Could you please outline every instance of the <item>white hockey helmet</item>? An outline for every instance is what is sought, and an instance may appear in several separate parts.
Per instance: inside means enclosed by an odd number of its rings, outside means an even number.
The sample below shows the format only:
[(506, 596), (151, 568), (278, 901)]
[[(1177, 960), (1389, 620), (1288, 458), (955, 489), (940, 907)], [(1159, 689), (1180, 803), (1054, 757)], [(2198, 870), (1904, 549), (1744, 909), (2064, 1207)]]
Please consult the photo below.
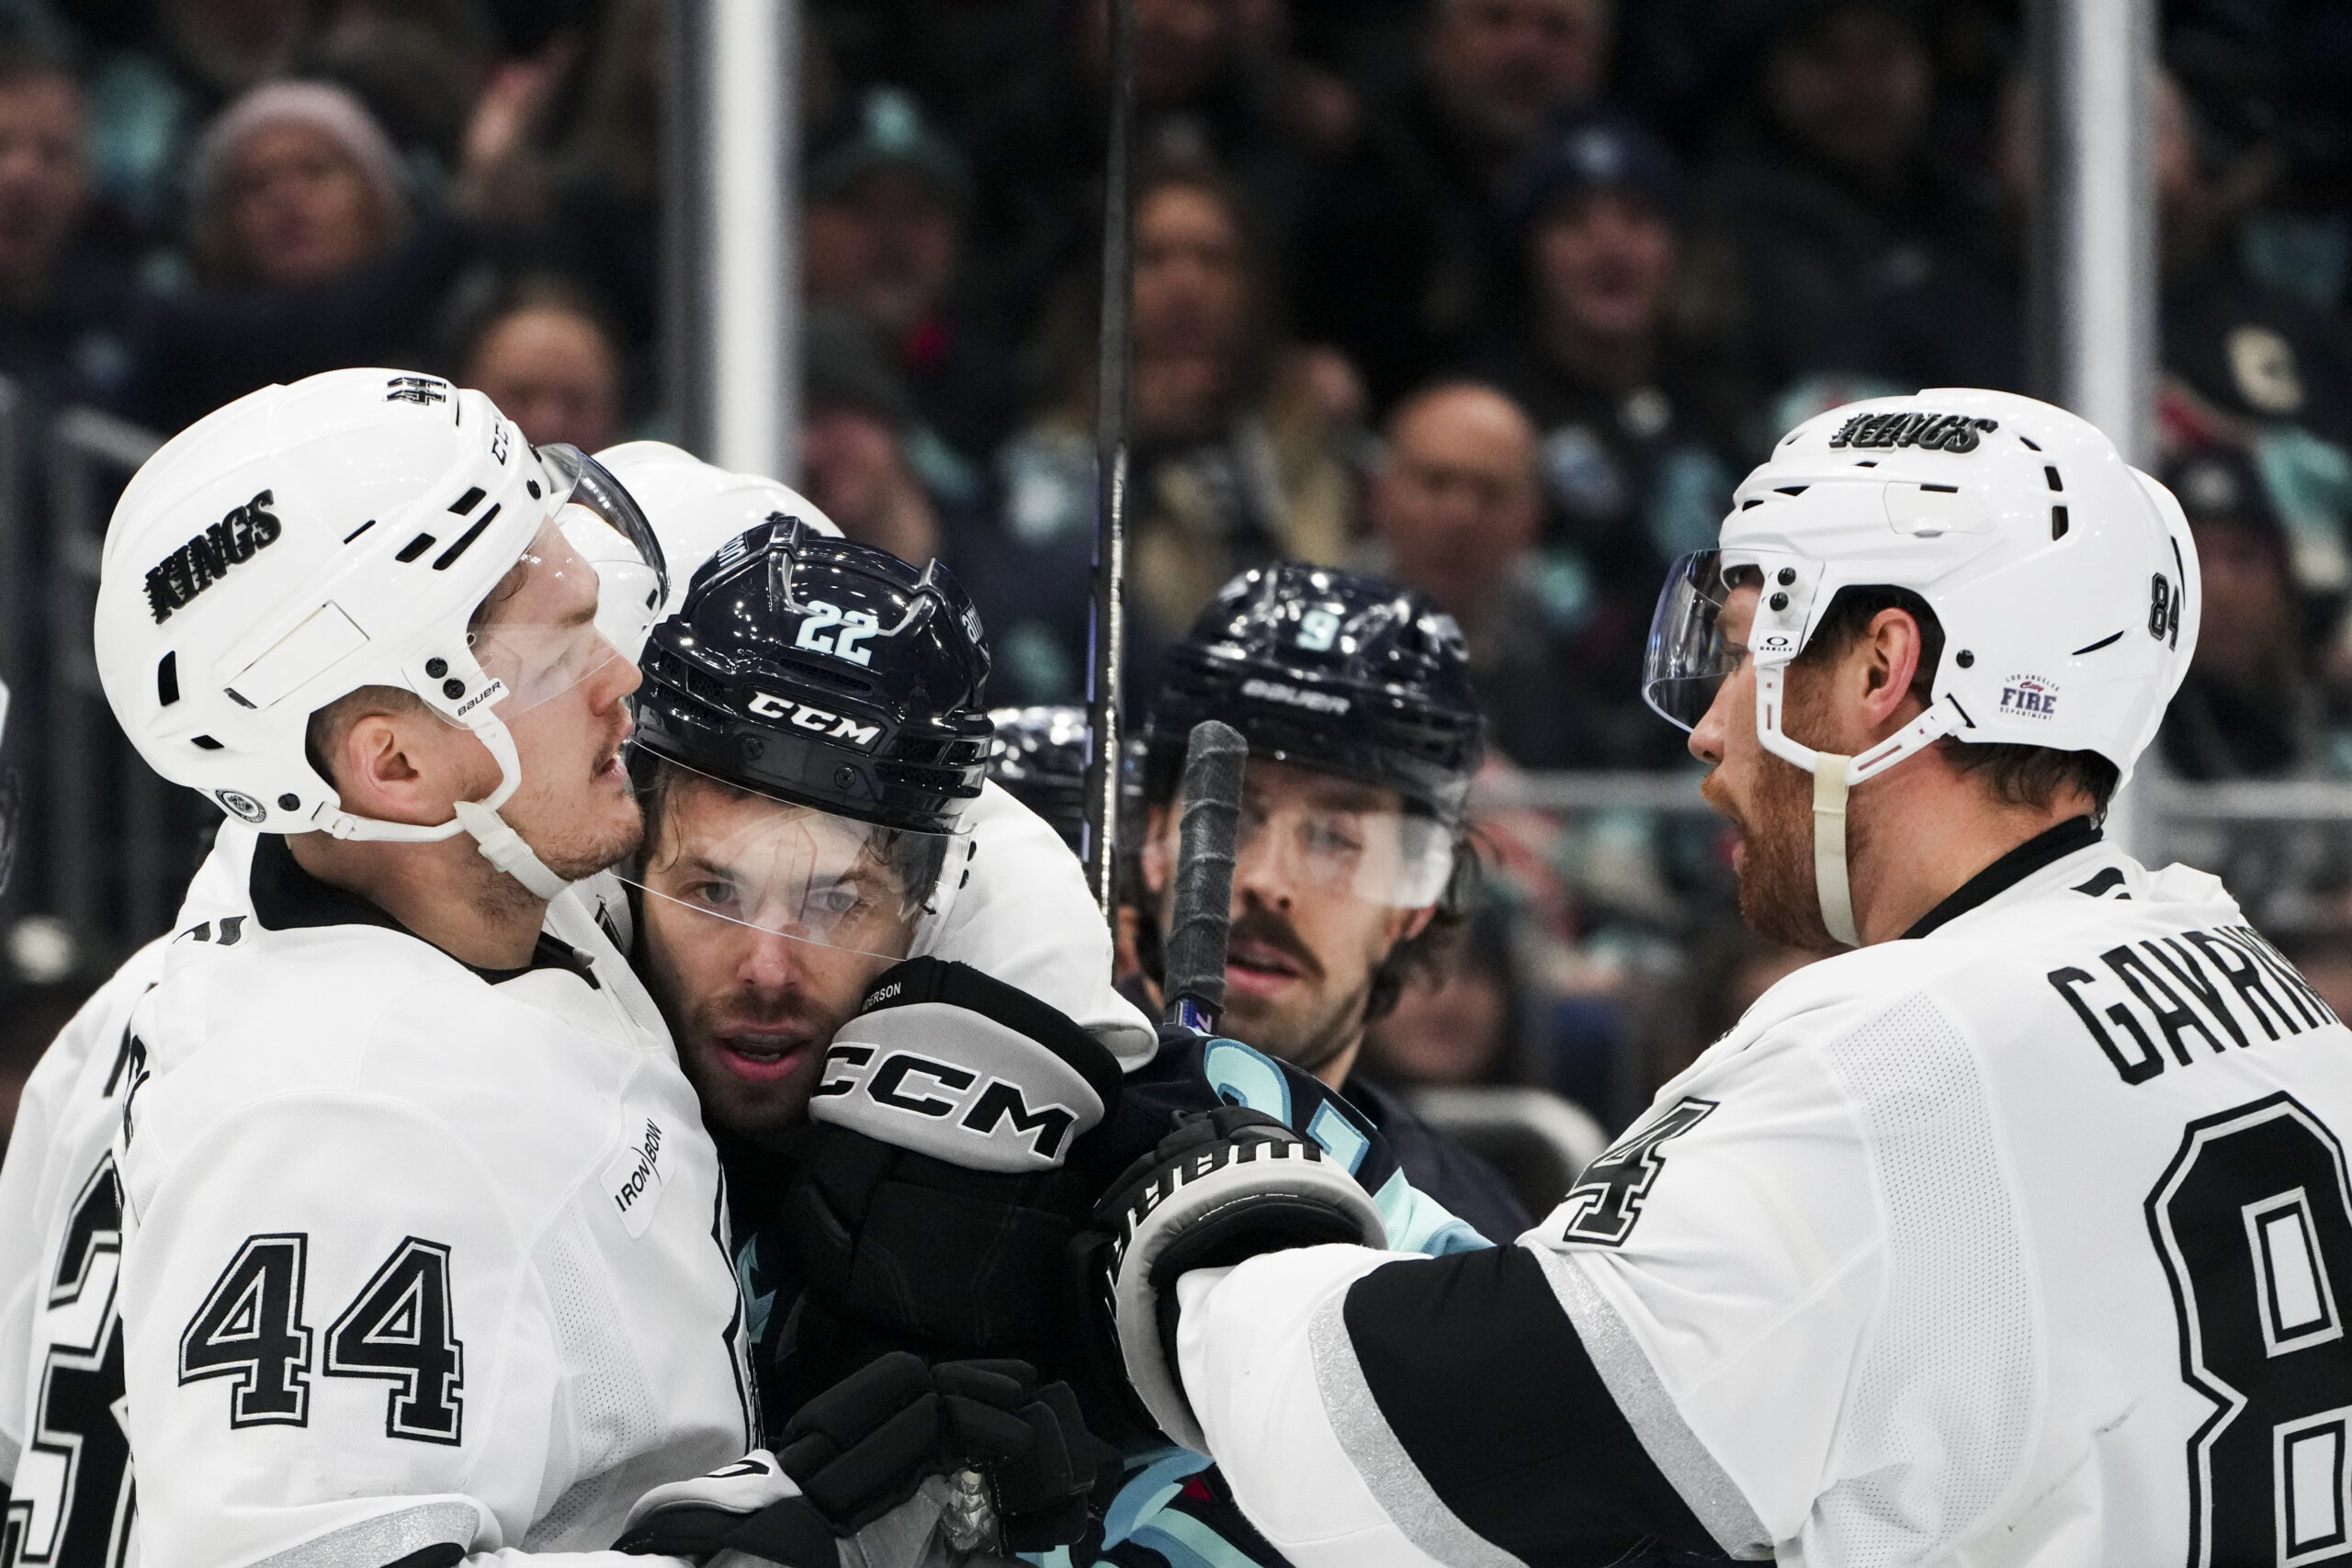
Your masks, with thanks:
[[(118, 720), (150, 766), (264, 831), (418, 841), (473, 833), (486, 856), (543, 897), (564, 886), (496, 814), (520, 784), (520, 764), (505, 719), (551, 698), (641, 642), (667, 587), (658, 542), (623, 489), (592, 459), (568, 446), (534, 450), (484, 395), (432, 377), (388, 369), (345, 369), (264, 389), (223, 407), (167, 442), (136, 474), (118, 502), (104, 546), (94, 635), (100, 679)], [(502, 784), (485, 801), (459, 803), (453, 821), (432, 828), (355, 817), (306, 756), (307, 724), (315, 711), (368, 684), (408, 689), (442, 717), (473, 731), (501, 765)], [(598, 607), (594, 626), (526, 624), (522, 614), (473, 628), (474, 614), (518, 565), (528, 570), (504, 602), (530, 604), (532, 582), (585, 574)]]
[(597, 460), (628, 488), (660, 537), (672, 568), (663, 616), (678, 612), (695, 571), (729, 541), (760, 524), (781, 519), (799, 519), (822, 535), (841, 538), (842, 530), (803, 495), (779, 480), (720, 468), (673, 445), (640, 439), (609, 447), (597, 454)]
[[(1671, 570), (1652, 624), (1643, 690), (1653, 708), (1685, 729), (1694, 728), (1743, 654), (1754, 660), (1761, 744), (1815, 777), (1815, 877), (1825, 921), (1838, 941), (1857, 945), (1845, 861), (1845, 792), (1940, 739), (2098, 752), (2127, 781), (2192, 660), (2201, 599), (2196, 550), (2177, 501), (2152, 478), (2129, 467), (2098, 428), (2062, 409), (2012, 393), (1945, 389), (1845, 405), (1800, 424), (1737, 489), (1716, 549), (1684, 557)], [(1928, 710), (1900, 732), (1855, 758), (1815, 751), (1781, 729), (1785, 674), (1842, 588), (1894, 586), (1917, 593), (1934, 612), (1944, 637)], [(1729, 646), (1717, 619), (1731, 591), (1749, 584), (1759, 595), (1746, 649)]]

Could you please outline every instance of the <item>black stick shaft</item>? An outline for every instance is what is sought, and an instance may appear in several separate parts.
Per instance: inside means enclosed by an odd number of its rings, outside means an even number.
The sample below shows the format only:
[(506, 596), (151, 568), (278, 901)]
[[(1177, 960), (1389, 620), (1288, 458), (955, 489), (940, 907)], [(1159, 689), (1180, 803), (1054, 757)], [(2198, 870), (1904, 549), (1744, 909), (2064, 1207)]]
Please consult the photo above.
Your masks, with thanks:
[(1166, 947), (1166, 1021), (1212, 1033), (1225, 998), (1231, 896), (1247, 744), (1238, 730), (1216, 720), (1203, 720), (1189, 736), (1183, 773), (1173, 919)]
[(1116, 919), (1113, 908), (1121, 756), (1119, 696), (1125, 637), (1125, 590), (1129, 442), (1129, 378), (1132, 277), (1131, 144), (1135, 91), (1133, 0), (1109, 0), (1110, 96), (1106, 164), (1096, 429), (1097, 510), (1089, 692), (1090, 738), (1086, 807), (1086, 858), (1090, 886), (1107, 918)]

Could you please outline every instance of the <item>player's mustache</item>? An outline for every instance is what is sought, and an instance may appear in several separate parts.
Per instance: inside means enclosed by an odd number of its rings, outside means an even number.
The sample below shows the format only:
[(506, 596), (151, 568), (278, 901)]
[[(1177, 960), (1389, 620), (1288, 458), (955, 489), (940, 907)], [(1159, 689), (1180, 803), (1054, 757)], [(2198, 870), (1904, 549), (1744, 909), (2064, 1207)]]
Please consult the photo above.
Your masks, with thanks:
[(731, 1024), (781, 1030), (791, 1027), (812, 1026), (822, 1021), (815, 1000), (797, 986), (784, 992), (743, 990), (724, 993), (703, 1003), (696, 1010), (699, 1021), (707, 1028), (723, 1021)]
[(1261, 907), (1251, 906), (1230, 922), (1229, 942), (1254, 942), (1280, 950), (1296, 962), (1304, 976), (1321, 979), (1323, 968), (1287, 919)]
[(1713, 810), (1729, 820), (1735, 829), (1744, 833), (1746, 829), (1746, 821), (1730, 798), (1728, 792), (1719, 782), (1719, 773), (1712, 770), (1702, 781), (1700, 791), (1703, 801)]

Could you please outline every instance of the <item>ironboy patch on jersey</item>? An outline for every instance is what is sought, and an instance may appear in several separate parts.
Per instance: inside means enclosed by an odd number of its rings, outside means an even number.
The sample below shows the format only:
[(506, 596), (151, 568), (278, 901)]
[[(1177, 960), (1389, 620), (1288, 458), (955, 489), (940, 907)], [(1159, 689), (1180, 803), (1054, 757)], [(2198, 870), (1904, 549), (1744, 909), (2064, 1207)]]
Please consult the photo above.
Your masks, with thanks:
[(1593, 1161), (1564, 1199), (1562, 1208), (1570, 1213), (1563, 1235), (1565, 1240), (1611, 1247), (1622, 1245), (1641, 1217), (1645, 1199), (1662, 1170), (1662, 1145), (1690, 1131), (1716, 1108), (1714, 1101), (1686, 1098), (1651, 1122), (1628, 1134)]
[(256, 551), (274, 543), (280, 536), (281, 524), (268, 509), (274, 502), (273, 491), (265, 489), (170, 553), (145, 573), (144, 586), (154, 621), (160, 625), (226, 575), (231, 568), (252, 559)]
[(661, 1199), (666, 1180), (662, 1156), (667, 1136), (658, 1120), (649, 1115), (633, 1116), (619, 1150), (603, 1170), (603, 1187), (629, 1236), (642, 1236)]

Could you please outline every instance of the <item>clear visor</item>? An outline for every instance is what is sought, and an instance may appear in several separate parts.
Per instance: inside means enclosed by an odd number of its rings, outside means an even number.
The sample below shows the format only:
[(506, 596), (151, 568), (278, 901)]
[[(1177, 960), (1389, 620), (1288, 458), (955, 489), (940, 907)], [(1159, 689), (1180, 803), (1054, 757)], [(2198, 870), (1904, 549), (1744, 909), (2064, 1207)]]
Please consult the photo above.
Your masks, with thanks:
[[(1309, 887), (1388, 908), (1420, 908), (1435, 905), (1442, 897), (1453, 870), (1454, 834), (1440, 818), (1394, 807), (1362, 807), (1272, 800), (1246, 789), (1238, 825), (1236, 879), (1261, 878), (1289, 887)], [(1164, 830), (1163, 851), (1170, 874), (1177, 868), (1181, 848), (1181, 816), (1170, 810)]]
[(1684, 555), (1672, 566), (1656, 608), (1647, 643), (1642, 688), (1645, 700), (1657, 714), (1685, 730), (1694, 729), (1713, 703), (1724, 681), (1747, 658), (1746, 617), (1734, 616), (1728, 625), (1724, 610), (1739, 588), (1761, 586), (1761, 570), (1752, 565), (1724, 566), (1720, 550), (1705, 550)]
[(559, 505), (555, 517), (576, 553), (596, 570), (600, 582), (598, 622), (605, 637), (631, 660), (637, 659), (667, 596), (669, 582), (663, 551), (649, 519), (618, 479), (589, 455), (568, 444), (551, 444), (537, 449), (542, 464), (557, 485)]
[(600, 572), (573, 547), (558, 517), (543, 522), (524, 551), (477, 611), (468, 636), (472, 653), (494, 683), (492, 704), (500, 717), (510, 718), (558, 697), (623, 657), (598, 626)]
[(632, 499), (594, 459), (567, 446), (549, 446), (540, 455), (556, 489), (551, 513), (476, 613), (468, 637), (476, 660), (504, 692), (491, 700), (501, 717), (511, 717), (556, 698), (617, 660), (635, 659), (662, 600), (667, 579), (658, 543)]
[(647, 920), (675, 919), (688, 942), (698, 927), (714, 936), (745, 929), (893, 961), (911, 955), (927, 927), (944, 919), (965, 871), (968, 836), (886, 828), (776, 800), (662, 759), (643, 757), (633, 774), (650, 781), (639, 791), (646, 816), (646, 837), (640, 858), (618, 874), (648, 899)]

